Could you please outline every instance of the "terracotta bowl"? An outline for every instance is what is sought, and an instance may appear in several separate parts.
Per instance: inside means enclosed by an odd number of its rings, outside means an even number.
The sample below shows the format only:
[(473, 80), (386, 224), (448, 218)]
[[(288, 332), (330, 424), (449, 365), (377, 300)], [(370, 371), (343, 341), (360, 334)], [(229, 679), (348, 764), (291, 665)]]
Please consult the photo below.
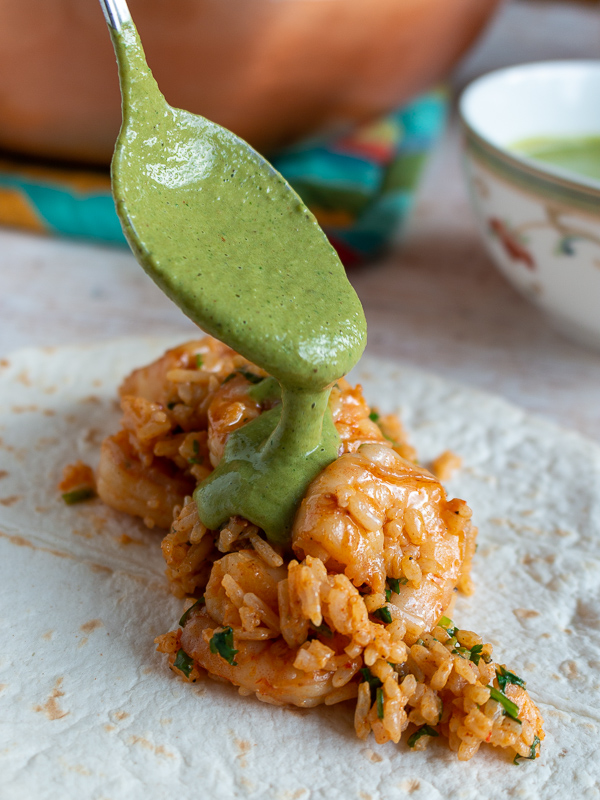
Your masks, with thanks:
[[(500, 0), (235, 0), (130, 0), (130, 6), (158, 83), (171, 104), (199, 113), (235, 131), (260, 150), (268, 152), (312, 134), (332, 130), (385, 113), (444, 76), (478, 33)], [(38, 156), (101, 163), (109, 161), (120, 122), (120, 101), (114, 56), (99, 4), (93, 0), (1, 0), (0, 11), (0, 148)]]

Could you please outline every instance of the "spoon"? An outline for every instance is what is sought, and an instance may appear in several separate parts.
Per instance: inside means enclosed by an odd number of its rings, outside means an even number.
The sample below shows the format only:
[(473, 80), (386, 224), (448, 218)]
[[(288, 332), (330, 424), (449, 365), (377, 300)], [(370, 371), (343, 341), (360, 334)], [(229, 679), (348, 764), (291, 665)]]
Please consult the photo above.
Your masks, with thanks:
[(311, 479), (337, 456), (337, 438), (327, 406), (330, 387), (356, 363), (367, 339), (363, 310), (336, 254), (314, 217), (282, 176), (259, 154), (235, 134), (206, 119), (168, 105), (152, 76), (125, 0), (101, 0), (117, 58), (122, 97), (123, 121), (112, 162), (112, 182), (117, 211), (135, 257), (160, 288), (200, 327), (267, 371), (281, 384), (282, 404), (231, 435), (220, 465), (194, 494), (202, 521), (213, 529), (238, 513), (263, 528), (271, 540), (286, 540), (295, 508)]

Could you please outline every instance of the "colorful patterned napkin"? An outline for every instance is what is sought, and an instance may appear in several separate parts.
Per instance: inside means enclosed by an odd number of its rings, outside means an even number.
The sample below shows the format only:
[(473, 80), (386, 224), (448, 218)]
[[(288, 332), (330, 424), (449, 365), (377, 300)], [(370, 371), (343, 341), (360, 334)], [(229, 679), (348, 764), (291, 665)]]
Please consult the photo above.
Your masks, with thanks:
[[(359, 127), (347, 136), (328, 141), (299, 145), (271, 156), (272, 162), (302, 197), (317, 218), (347, 266), (377, 255), (390, 244), (407, 216), (427, 153), (442, 131), (446, 117), (447, 95), (443, 90), (434, 90), (378, 121)], [(65, 169), (27, 164), (19, 161), (0, 159), (0, 224), (51, 234), (122, 244), (126, 244), (113, 203), (108, 172)]]

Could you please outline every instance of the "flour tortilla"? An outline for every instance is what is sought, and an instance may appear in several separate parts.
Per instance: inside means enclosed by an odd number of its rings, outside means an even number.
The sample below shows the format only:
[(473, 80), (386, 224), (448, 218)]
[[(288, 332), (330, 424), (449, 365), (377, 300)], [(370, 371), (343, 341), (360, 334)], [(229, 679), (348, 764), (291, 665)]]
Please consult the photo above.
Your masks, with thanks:
[(115, 399), (119, 382), (128, 371), (156, 357), (178, 340), (133, 339), (84, 347), (19, 351), (0, 366), (0, 707), (0, 798), (14, 800), (26, 797), (101, 800), (172, 798), (272, 798), (276, 800), (435, 800), (439, 798), (507, 798), (599, 797), (600, 763), (597, 751), (600, 722), (600, 449), (576, 434), (561, 430), (497, 399), (410, 368), (365, 358), (351, 377), (363, 384), (367, 399), (383, 411), (399, 410), (424, 463), (448, 448), (462, 456), (463, 467), (448, 484), (449, 494), (467, 499), (481, 532), (474, 566), (475, 596), (459, 599), (453, 616), (459, 626), (477, 631), (495, 646), (494, 657), (524, 678), (546, 721), (541, 759), (513, 766), (506, 752), (484, 746), (470, 763), (460, 763), (444, 742), (434, 740), (427, 751), (414, 753), (407, 746), (360, 741), (354, 736), (351, 705), (305, 710), (272, 707), (207, 678), (193, 687), (177, 680), (153, 646), (154, 636), (176, 627), (182, 604), (168, 593), (159, 545), (162, 534), (103, 506), (99, 500), (67, 508), (55, 489), (64, 465), (79, 459), (96, 466), (102, 436), (117, 429), (120, 414)]

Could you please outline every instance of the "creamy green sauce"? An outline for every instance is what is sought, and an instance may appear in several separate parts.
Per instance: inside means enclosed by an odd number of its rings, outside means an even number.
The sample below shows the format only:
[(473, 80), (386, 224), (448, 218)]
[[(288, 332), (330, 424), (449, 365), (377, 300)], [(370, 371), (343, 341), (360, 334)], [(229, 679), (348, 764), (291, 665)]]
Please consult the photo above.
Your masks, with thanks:
[(328, 407), (330, 386), (356, 364), (366, 344), (366, 325), (362, 308), (338, 258), (312, 214), (271, 165), (234, 134), (201, 117), (168, 106), (147, 65), (136, 29), (129, 22), (120, 33), (112, 32), (118, 62), (123, 102), (123, 122), (112, 163), (113, 193), (126, 236), (138, 260), (155, 282), (196, 324), (275, 376), (281, 387), (282, 404), (266, 412), (230, 436), (221, 465), (196, 489), (195, 498), (202, 521), (214, 530), (236, 513), (261, 526), (272, 541), (286, 542), (297, 505), (311, 480), (337, 456), (338, 439)]
[(534, 159), (569, 171), (590, 178), (600, 180), (600, 136), (584, 136), (580, 137), (537, 137), (519, 141), (510, 146), (511, 150)]

